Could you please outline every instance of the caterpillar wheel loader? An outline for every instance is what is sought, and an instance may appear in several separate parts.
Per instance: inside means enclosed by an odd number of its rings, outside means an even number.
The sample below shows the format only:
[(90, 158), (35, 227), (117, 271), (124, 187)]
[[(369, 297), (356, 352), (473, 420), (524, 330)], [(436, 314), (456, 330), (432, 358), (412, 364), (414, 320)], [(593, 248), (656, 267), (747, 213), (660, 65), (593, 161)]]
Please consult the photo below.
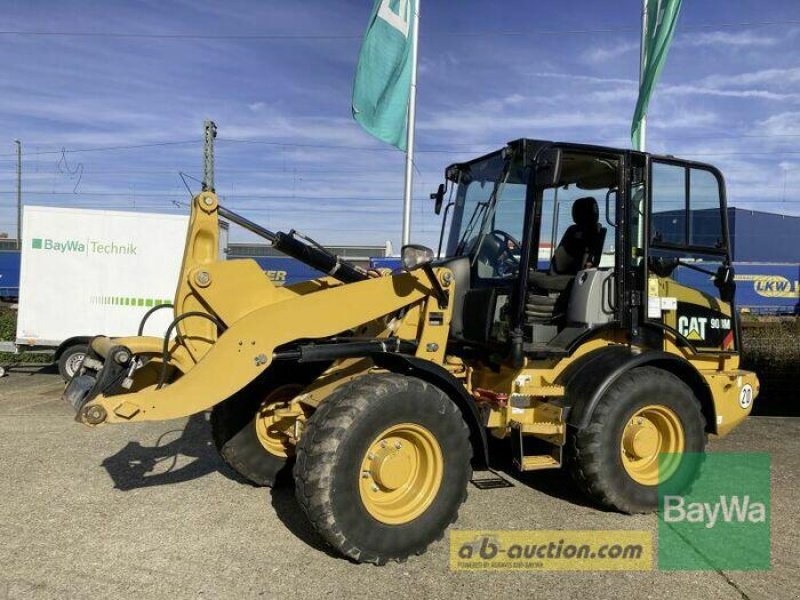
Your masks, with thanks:
[[(446, 201), (438, 259), (428, 247), (404, 246), (401, 270), (371, 273), (340, 259), (300, 233), (273, 233), (221, 206), (212, 190), (194, 197), (183, 262), (173, 307), (174, 319), (163, 337), (94, 338), (79, 372), (63, 393), (82, 423), (90, 426), (171, 419), (209, 410), (213, 439), (223, 460), (247, 481), (271, 486), (281, 471), (292, 468), (298, 504), (320, 536), (350, 560), (380, 564), (422, 553), (456, 518), (474, 471), (489, 468), (489, 438), (499, 438), (520, 471), (567, 467), (582, 491), (600, 506), (632, 514), (656, 509), (658, 484), (677, 476), (689, 456), (703, 452), (708, 434), (724, 436), (748, 415), (760, 387), (755, 374), (739, 369), (740, 335), (735, 307), (724, 183), (721, 172), (706, 164), (604, 147), (520, 139), (487, 156), (447, 167), (446, 180), (432, 197), (438, 215)], [(280, 288), (271, 283), (254, 261), (218, 258), (218, 220), (222, 217), (270, 240), (280, 250), (326, 273), (326, 277)]]

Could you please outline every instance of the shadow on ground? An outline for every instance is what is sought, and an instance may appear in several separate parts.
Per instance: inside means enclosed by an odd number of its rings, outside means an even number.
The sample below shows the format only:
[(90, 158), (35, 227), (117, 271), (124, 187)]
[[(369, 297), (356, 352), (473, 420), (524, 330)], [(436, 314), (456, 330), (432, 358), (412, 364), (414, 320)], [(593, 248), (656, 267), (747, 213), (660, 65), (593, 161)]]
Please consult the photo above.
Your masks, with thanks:
[[(206, 415), (200, 414), (191, 416), (183, 429), (171, 430), (161, 434), (151, 446), (145, 446), (136, 441), (130, 442), (117, 453), (103, 460), (102, 464), (113, 481), (116, 489), (127, 491), (149, 487), (175, 484), (200, 478), (217, 471), (233, 480), (248, 485), (221, 460), (212, 441)], [(290, 532), (310, 547), (331, 556), (336, 556), (323, 540), (317, 535), (302, 512), (294, 496), (294, 487), (290, 466), (280, 473), (274, 489), (266, 490), (277, 516)]]
[(211, 439), (209, 427), (205, 413), (191, 416), (183, 429), (170, 430), (160, 435), (151, 446), (145, 446), (136, 441), (131, 441), (117, 453), (103, 460), (102, 464), (113, 481), (116, 488), (125, 491), (147, 487), (173, 484), (197, 479), (214, 472), (220, 472), (228, 478), (240, 481), (237, 475), (226, 466), (219, 457)]
[(796, 378), (787, 376), (780, 377), (776, 376), (771, 378), (761, 378), (761, 392), (754, 402), (753, 411), (753, 416), (769, 416), (800, 417), (800, 403), (798, 399), (798, 392), (796, 386)]
[(26, 362), (15, 359), (13, 355), (9, 355), (13, 359), (6, 360), (0, 359), (0, 365), (4, 368), (6, 373), (12, 373), (31, 376), (36, 375), (49, 375), (58, 374), (58, 366), (54, 363), (50, 363), (44, 364), (40, 362)]
[[(517, 485), (521, 484), (536, 490), (551, 497), (580, 506), (596, 508), (580, 491), (572, 480), (565, 468), (523, 472), (518, 471), (513, 464), (510, 440), (500, 440), (490, 437), (490, 462), (493, 469), (502, 471), (503, 477)], [(479, 491), (476, 493), (491, 493), (491, 489), (487, 491)], [(481, 478), (486, 474), (480, 474)]]

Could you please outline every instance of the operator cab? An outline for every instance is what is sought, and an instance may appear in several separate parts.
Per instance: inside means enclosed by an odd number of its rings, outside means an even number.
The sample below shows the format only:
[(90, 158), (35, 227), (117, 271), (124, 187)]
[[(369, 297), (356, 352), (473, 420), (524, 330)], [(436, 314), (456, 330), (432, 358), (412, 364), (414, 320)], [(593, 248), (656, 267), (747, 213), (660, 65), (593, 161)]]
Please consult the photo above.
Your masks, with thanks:
[[(607, 198), (614, 194), (619, 184), (619, 158), (611, 156), (573, 153), (561, 153), (558, 176), (538, 195), (530, 185), (531, 169), (519, 155), (507, 149), (448, 168), (448, 179), (454, 183), (454, 198), (448, 207), (453, 209), (444, 263), (456, 273), (456, 295), (451, 331), (454, 341), (488, 347), (509, 342), (513, 327), (512, 300), (523, 298), (524, 308), (520, 325), (528, 353), (562, 354), (566, 349), (565, 341), (574, 339), (587, 328), (610, 321), (613, 317), (610, 278), (613, 267), (613, 241), (607, 235)], [(522, 268), (527, 272), (524, 295), (518, 288)]]
[[(722, 174), (709, 165), (605, 147), (526, 140), (513, 141), (501, 150), (464, 163), (451, 165), (446, 172), (447, 183), (433, 196), (439, 213), (449, 186), (450, 197), (445, 210), (437, 264), (450, 268), (456, 277), (450, 340), (465, 351), (503, 357), (511, 347), (518, 363), (523, 355), (534, 358), (566, 355), (602, 329), (617, 329), (625, 338), (660, 349), (666, 332), (693, 352), (737, 350), (738, 344), (732, 301), (733, 289)], [(701, 323), (712, 323), (725, 329), (698, 340)], [(699, 291), (698, 277), (715, 283), (716, 292)]]

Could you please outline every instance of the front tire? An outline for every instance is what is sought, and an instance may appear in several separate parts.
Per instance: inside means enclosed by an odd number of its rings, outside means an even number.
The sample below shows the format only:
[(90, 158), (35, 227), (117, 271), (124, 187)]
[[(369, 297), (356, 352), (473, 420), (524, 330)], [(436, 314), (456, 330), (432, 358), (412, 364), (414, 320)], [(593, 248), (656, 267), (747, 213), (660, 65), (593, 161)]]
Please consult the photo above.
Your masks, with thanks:
[(431, 543), (441, 538), (448, 525), (456, 520), (459, 507), (466, 498), (467, 484), (471, 476), (471, 448), (468, 428), (458, 408), (440, 389), (419, 379), (395, 374), (371, 374), (343, 385), (324, 401), (310, 419), (298, 445), (294, 471), (297, 500), (315, 530), (340, 553), (354, 561), (383, 564), (390, 560), (404, 561), (410, 555), (423, 553)]
[(275, 405), (287, 402), (294, 398), (319, 374), (315, 371), (304, 371), (286, 367), (278, 373), (268, 373), (212, 409), (210, 421), (213, 441), (220, 456), (227, 465), (248, 482), (254, 485), (271, 487), (293, 458), (293, 448), (280, 432), (273, 417)]
[(598, 404), (587, 427), (570, 436), (570, 472), (582, 492), (603, 507), (627, 513), (652, 512), (658, 508), (658, 486), (668, 480), (671, 487), (680, 488), (693, 480), (706, 443), (705, 420), (698, 401), (690, 387), (671, 373), (652, 367), (640, 367), (623, 374), (609, 389)]

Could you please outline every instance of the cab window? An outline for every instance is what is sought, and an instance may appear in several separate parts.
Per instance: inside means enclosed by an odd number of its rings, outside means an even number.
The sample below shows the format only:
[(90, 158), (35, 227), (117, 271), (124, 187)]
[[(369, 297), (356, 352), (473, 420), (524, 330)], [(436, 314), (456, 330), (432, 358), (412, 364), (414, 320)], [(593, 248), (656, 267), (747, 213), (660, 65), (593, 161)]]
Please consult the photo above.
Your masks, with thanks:
[(707, 249), (715, 253), (725, 249), (725, 244), (720, 192), (721, 187), (717, 176), (711, 171), (704, 169), (653, 161), (651, 186), (652, 194), (652, 204), (650, 228), (650, 239), (652, 247), (681, 248), (695, 248), (701, 251)]

